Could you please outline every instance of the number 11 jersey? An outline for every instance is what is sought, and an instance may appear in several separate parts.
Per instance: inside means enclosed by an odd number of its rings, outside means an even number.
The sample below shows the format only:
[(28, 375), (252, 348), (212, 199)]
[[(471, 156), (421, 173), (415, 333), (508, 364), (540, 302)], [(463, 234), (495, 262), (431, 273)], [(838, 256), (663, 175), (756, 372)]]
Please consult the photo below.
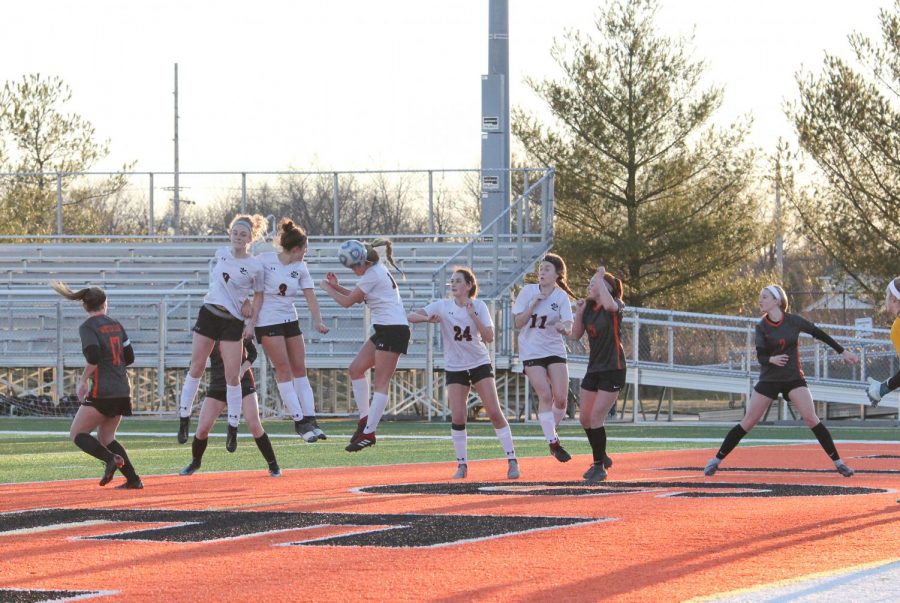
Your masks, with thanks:
[[(518, 337), (519, 349), (519, 357), (521, 361), (556, 356), (568, 358), (563, 335), (556, 330), (556, 324), (560, 322), (573, 322), (573, 315), (571, 302), (567, 294), (556, 286), (549, 296), (536, 305), (527, 323), (520, 329)], [(535, 297), (540, 294), (539, 284), (530, 284), (524, 286), (515, 301), (512, 310), (513, 314), (520, 314), (526, 311)]]

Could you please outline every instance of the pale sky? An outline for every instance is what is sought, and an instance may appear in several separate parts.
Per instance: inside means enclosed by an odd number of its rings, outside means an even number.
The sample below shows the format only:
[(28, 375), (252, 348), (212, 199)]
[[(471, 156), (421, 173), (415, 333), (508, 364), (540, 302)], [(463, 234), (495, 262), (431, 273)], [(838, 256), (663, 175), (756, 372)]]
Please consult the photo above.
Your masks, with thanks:
[[(153, 0), (42, 0), (4, 3), (0, 31), (0, 82), (33, 72), (61, 76), (75, 93), (69, 108), (93, 123), (99, 136), (111, 140), (111, 156), (94, 169), (115, 169), (125, 161), (137, 160), (136, 171), (172, 171), (173, 63), (179, 62), (181, 165), (182, 171), (237, 171), (475, 168), (480, 162), (480, 78), (487, 70), (488, 0), (254, 0)], [(725, 86), (725, 104), (719, 119), (724, 123), (749, 112), (756, 120), (751, 142), (772, 149), (779, 136), (793, 142), (793, 133), (781, 110), (785, 99), (796, 98), (795, 72), (802, 67), (819, 72), (825, 51), (850, 57), (847, 35), (854, 30), (877, 36), (877, 9), (891, 6), (891, 0), (663, 0), (657, 27), (668, 36), (695, 33), (694, 57), (707, 60), (709, 80)], [(568, 27), (591, 32), (599, 0), (510, 0), (511, 103), (538, 112), (543, 106), (522, 80), (558, 74), (549, 53), (552, 44)]]

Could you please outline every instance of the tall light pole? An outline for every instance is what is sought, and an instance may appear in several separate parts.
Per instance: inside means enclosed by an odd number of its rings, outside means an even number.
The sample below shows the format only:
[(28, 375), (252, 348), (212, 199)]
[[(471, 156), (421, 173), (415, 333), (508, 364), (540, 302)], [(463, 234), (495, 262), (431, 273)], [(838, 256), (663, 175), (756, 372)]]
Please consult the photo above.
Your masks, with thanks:
[(174, 63), (174, 125), (174, 181), (173, 202), (174, 206), (173, 211), (173, 228), (175, 236), (180, 234), (180, 196), (179, 173), (179, 144), (178, 123), (179, 119), (178, 108), (178, 64)]
[[(483, 228), (505, 211), (509, 203), (510, 183), (509, 68), (509, 13), (508, 0), (489, 0), (489, 24), (488, 73), (482, 77), (482, 158), (481, 189), (482, 193), (481, 214), (481, 224)], [(499, 234), (507, 234), (509, 230), (509, 220), (503, 220), (498, 229)]]

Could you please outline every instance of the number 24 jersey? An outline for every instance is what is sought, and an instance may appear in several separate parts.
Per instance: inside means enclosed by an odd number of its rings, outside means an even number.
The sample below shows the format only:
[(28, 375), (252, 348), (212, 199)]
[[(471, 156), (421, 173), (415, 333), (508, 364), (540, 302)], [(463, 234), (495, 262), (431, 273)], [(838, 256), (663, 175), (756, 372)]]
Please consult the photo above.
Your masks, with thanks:
[[(458, 306), (453, 299), (443, 299), (431, 303), (424, 308), (425, 313), (430, 317), (437, 315), (440, 319), (445, 366), (445, 371), (460, 371), (473, 369), (479, 366), (490, 363), (490, 356), (487, 348), (481, 338), (474, 320), (470, 317), (466, 308)], [(488, 307), (482, 300), (472, 299), (474, 310), (483, 325), (490, 328), (494, 326)]]

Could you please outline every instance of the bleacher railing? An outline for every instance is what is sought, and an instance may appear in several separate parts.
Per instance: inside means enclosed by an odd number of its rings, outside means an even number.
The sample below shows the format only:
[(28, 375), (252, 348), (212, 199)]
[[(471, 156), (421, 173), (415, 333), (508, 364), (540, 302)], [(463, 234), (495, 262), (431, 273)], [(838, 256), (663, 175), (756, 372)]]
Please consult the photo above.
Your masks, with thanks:
[[(449, 230), (446, 223), (464, 221), (478, 215), (481, 201), (481, 177), (487, 173), (508, 171), (492, 169), (428, 169), (420, 170), (268, 171), (241, 171), (178, 172), (178, 191), (175, 191), (175, 172), (0, 172), (0, 189), (17, 187), (38, 195), (49, 203), (48, 210), (54, 212), (47, 233), (58, 235), (148, 235), (204, 235), (209, 233), (195, 231), (185, 216), (189, 207), (223, 202), (243, 213), (265, 213), (272, 202), (313, 207), (317, 224), (304, 223), (303, 216), (293, 216), (312, 233), (337, 237), (345, 237), (371, 234), (367, 224), (360, 224), (354, 219), (355, 207), (350, 201), (402, 201), (403, 209), (410, 208), (421, 218), (421, 233), (440, 234)], [(84, 232), (75, 213), (105, 206), (121, 214), (106, 232)], [(527, 189), (548, 172), (547, 168), (511, 168), (508, 172), (512, 197)], [(530, 215), (524, 215), (521, 232), (529, 231)], [(551, 215), (543, 208), (542, 220)], [(179, 220), (175, 224), (176, 198)]]
[[(679, 375), (679, 387), (690, 389), (693, 381), (699, 389), (712, 390), (721, 382), (721, 392), (748, 394), (759, 372), (754, 343), (754, 331), (758, 318), (700, 314), (642, 308), (627, 310), (622, 332), (632, 387), (632, 420), (639, 421), (639, 386), (646, 384), (641, 372), (668, 370), (670, 375)], [(84, 314), (76, 304), (52, 298), (36, 299), (33, 294), (6, 292), (0, 298), (4, 326), (0, 330), (0, 366), (46, 367), (61, 375), (65, 370), (84, 366), (76, 329)], [(167, 369), (185, 370), (190, 356), (191, 327), (204, 291), (180, 290), (155, 301), (114, 297), (109, 313), (122, 319), (138, 352), (136, 366), (154, 369), (155, 383), (144, 382), (141, 387), (152, 388), (151, 397), (159, 401), (168, 395)], [(864, 331), (846, 325), (819, 325), (845, 347), (860, 355), (859, 365), (847, 365), (836, 352), (808, 336), (801, 337), (800, 358), (809, 383), (836, 385), (852, 391), (859, 405), (865, 405), (865, 379), (870, 376), (883, 381), (897, 371), (898, 363), (887, 329), (875, 328)], [(368, 333), (368, 324), (360, 312), (324, 306), (323, 319), (333, 330), (327, 335), (316, 335), (307, 323), (302, 325), (307, 338), (308, 365), (312, 368), (345, 369)], [(441, 416), (448, 412), (440, 394), (442, 358), (436, 339), (419, 324), (413, 328), (413, 340), (400, 368), (423, 370), (433, 378), (418, 396), (426, 398), (431, 414)], [(493, 300), (497, 336), (492, 351), (499, 371), (521, 372), (510, 313), (504, 314), (501, 302)], [(570, 342), (570, 370), (575, 377), (586, 362), (583, 342)], [(41, 393), (64, 394), (63, 382), (45, 379), (40, 385)], [(269, 388), (269, 400), (262, 399), (263, 404), (276, 405), (274, 388)], [(882, 404), (888, 412), (897, 406), (895, 399)], [(737, 391), (733, 386), (736, 379), (741, 385)]]

